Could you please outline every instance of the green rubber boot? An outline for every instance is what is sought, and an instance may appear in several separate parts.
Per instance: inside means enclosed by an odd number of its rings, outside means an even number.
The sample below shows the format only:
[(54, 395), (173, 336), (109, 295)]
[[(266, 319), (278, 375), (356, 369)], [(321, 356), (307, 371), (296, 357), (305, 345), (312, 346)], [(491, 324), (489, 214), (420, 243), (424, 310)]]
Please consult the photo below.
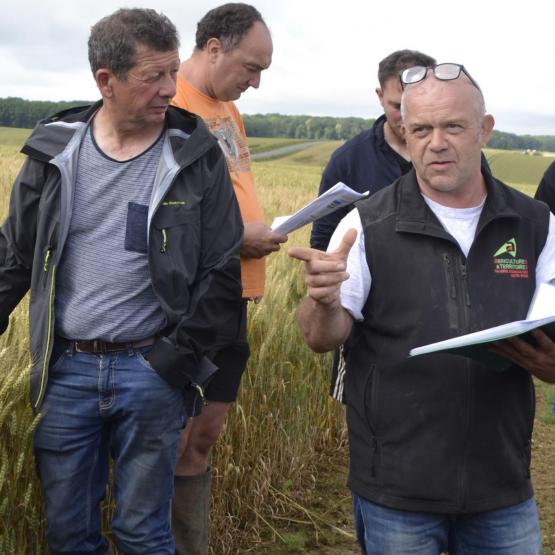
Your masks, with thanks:
[(205, 474), (191, 476), (175, 476), (174, 486), (175, 490), (172, 505), (172, 527), (176, 548), (176, 555), (208, 555), (208, 529), (212, 471), (210, 467)]

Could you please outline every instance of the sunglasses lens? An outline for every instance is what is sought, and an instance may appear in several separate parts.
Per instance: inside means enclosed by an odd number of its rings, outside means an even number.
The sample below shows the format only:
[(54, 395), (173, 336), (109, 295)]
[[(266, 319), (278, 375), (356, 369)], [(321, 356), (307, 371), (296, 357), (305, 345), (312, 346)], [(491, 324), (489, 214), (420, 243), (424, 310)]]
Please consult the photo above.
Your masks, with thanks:
[(415, 83), (424, 79), (425, 75), (426, 77), (427, 68), (423, 66), (415, 66), (404, 70), (401, 74), (401, 79), (403, 83), (408, 84)]
[(451, 80), (456, 79), (460, 76), (461, 66), (457, 64), (447, 63), (436, 65), (434, 72), (436, 77), (441, 80)]

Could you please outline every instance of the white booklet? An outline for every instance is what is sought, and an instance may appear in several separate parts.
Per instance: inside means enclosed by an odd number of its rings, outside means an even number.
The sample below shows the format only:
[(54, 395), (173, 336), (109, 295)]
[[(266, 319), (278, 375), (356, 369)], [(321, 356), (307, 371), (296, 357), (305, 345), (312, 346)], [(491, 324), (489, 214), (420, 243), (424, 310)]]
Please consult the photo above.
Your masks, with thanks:
[(303, 226), (331, 213), (340, 208), (348, 205), (367, 196), (370, 192), (358, 193), (343, 183), (339, 182), (313, 201), (303, 207), (292, 215), (276, 217), (271, 226), (272, 230), (286, 235)]
[(409, 355), (414, 356), (438, 352), (448, 352), (476, 359), (486, 364), (493, 369), (502, 370), (510, 366), (511, 362), (490, 351), (488, 344), (495, 341), (522, 335), (523, 339), (533, 342), (534, 338), (527, 334), (534, 329), (541, 328), (551, 339), (555, 340), (555, 285), (551, 283), (542, 283), (537, 289), (534, 296), (526, 319), (507, 323), (480, 331), (415, 348), (410, 351)]

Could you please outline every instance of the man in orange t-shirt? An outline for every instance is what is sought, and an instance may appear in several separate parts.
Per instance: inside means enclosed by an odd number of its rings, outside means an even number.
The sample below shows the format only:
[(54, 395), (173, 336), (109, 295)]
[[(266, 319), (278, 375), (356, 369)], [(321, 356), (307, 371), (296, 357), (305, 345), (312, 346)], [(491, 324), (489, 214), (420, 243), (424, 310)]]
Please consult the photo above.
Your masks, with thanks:
[[(264, 256), (278, 250), (287, 237), (273, 232), (264, 222), (264, 214), (255, 192), (246, 135), (241, 116), (234, 103), (249, 87), (259, 88), (261, 72), (270, 66), (273, 49), (270, 33), (259, 12), (249, 4), (224, 4), (208, 12), (197, 25), (196, 46), (191, 57), (182, 63), (177, 78), (177, 92), (172, 104), (199, 115), (217, 138), (225, 156), (245, 227), (241, 253), (241, 268), (246, 320), (246, 302), (250, 299), (257, 301), (262, 297), (264, 289)], [(205, 393), (208, 402), (199, 416), (191, 419), (182, 436), (181, 453), (176, 470), (172, 523), (177, 555), (203, 555), (208, 553), (208, 515), (211, 474), (209, 463), (210, 450), (220, 434), (231, 403), (235, 401), (244, 367), (243, 358), (239, 356), (237, 364), (233, 365), (233, 354), (227, 354), (225, 369), (216, 373)]]

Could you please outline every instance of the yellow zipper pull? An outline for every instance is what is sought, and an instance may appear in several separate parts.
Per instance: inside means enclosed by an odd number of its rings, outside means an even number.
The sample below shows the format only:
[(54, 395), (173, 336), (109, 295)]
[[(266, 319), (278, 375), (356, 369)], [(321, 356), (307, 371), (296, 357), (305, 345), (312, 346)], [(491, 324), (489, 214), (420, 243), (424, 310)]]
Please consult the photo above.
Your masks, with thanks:
[(48, 272), (49, 266), (49, 262), (51, 254), (51, 252), (52, 252), (50, 248), (48, 248), (45, 255), (43, 268), (44, 272)]
[(192, 381), (192, 386), (196, 389), (199, 394), (199, 395), (201, 398), (203, 406), (205, 406), (208, 404), (206, 399), (205, 396), (203, 388), (200, 385), (193, 382)]
[(167, 251), (167, 234), (166, 229), (161, 229), (163, 241), (162, 244), (160, 251), (162, 253), (166, 253)]

